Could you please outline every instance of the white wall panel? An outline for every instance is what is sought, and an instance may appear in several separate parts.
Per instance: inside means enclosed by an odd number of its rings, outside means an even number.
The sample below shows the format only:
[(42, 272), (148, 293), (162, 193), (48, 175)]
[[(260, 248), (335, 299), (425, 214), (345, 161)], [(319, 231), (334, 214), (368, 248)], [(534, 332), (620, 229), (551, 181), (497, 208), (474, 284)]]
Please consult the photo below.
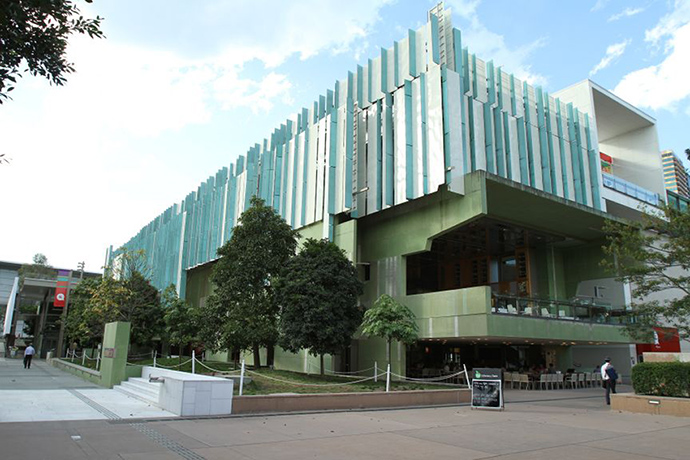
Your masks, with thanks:
[(486, 151), (485, 146), (483, 104), (479, 101), (472, 99), (472, 108), (474, 117), (474, 138), (475, 160), (475, 169), (486, 171)]
[(406, 148), (405, 103), (404, 101), (405, 97), (404, 86), (395, 91), (394, 96), (394, 108), (393, 112), (394, 116), (394, 153), (395, 175), (395, 205), (400, 204), (406, 201)]
[[(427, 150), (428, 160), (428, 189), (429, 193), (435, 192), (445, 181), (443, 130), (442, 92), (441, 85), (441, 70), (439, 66), (433, 66), (428, 73), (426, 82), (427, 82), (426, 96), (427, 106), (427, 142), (428, 146)], [(459, 115), (455, 120), (460, 123)]]

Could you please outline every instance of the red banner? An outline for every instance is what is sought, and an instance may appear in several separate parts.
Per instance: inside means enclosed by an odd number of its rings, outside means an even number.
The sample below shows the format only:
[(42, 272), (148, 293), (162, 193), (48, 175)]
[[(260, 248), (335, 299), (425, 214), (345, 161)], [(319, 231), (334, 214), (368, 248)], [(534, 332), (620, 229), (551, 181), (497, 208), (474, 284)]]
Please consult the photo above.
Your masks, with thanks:
[(67, 293), (69, 286), (69, 271), (59, 270), (57, 280), (54, 301), (54, 307), (65, 307)]

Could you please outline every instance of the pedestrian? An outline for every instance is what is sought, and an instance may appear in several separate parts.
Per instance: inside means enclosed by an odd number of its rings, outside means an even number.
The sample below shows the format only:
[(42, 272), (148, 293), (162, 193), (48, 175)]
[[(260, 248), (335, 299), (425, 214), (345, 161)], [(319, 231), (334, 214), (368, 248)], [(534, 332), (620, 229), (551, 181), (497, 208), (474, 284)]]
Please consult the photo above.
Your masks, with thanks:
[(30, 345), (25, 349), (24, 354), (24, 361), (23, 361), (25, 370), (26, 369), (30, 369), (33, 356), (35, 354), (35, 350), (33, 346), (31, 345)]
[(606, 404), (610, 406), (610, 393), (616, 393), (616, 382), (618, 378), (618, 375), (615, 369), (611, 363), (611, 359), (607, 356), (604, 363), (601, 367), (601, 372), (603, 383), (605, 390), (605, 396)]

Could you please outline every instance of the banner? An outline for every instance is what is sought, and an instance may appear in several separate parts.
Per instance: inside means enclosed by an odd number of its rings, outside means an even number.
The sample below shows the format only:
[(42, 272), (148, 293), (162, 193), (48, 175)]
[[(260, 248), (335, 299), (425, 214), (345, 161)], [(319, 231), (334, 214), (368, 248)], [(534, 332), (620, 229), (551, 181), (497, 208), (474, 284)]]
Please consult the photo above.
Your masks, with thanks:
[(56, 286), (54, 302), (54, 307), (65, 307), (67, 292), (69, 288), (69, 284), (70, 272), (67, 270), (58, 270), (57, 282)]

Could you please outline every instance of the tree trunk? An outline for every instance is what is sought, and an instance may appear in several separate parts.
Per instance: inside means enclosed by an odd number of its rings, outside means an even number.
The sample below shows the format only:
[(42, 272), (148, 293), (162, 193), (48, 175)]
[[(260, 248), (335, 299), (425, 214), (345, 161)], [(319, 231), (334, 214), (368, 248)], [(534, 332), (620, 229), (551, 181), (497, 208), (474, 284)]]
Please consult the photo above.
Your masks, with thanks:
[(261, 365), (260, 352), (260, 347), (258, 343), (254, 343), (253, 346), (254, 367), (255, 371), (256, 370), (260, 369)]
[(387, 341), (386, 356), (386, 360), (388, 365), (392, 364), (391, 363), (391, 350), (392, 340), (390, 337)]
[(267, 365), (271, 368), (273, 367), (274, 363), (275, 343), (272, 342), (267, 345), (267, 357), (266, 362), (267, 360)]
[(320, 375), (323, 376), (324, 374), (324, 353), (320, 354)]

